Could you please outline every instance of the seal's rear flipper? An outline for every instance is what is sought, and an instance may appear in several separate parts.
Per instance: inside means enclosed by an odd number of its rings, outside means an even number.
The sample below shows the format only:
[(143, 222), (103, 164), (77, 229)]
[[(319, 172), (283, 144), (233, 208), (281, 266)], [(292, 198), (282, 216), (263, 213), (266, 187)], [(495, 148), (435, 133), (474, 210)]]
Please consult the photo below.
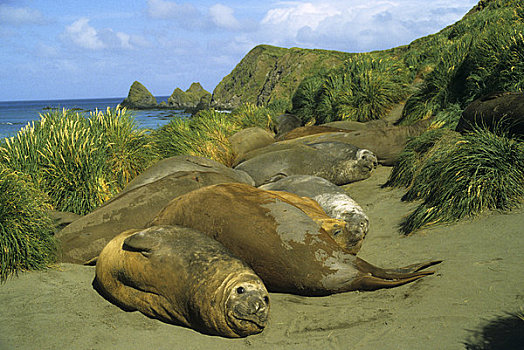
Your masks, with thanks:
[(430, 275), (434, 273), (433, 271), (429, 271), (425, 272), (422, 272), (417, 275), (409, 277), (392, 280), (385, 279), (369, 275), (362, 276), (353, 281), (351, 290), (365, 290), (369, 291), (384, 288), (391, 288), (395, 287), (412, 282), (427, 275)]
[(430, 261), (421, 263), (414, 264), (399, 268), (393, 269), (383, 269), (386, 273), (391, 274), (399, 273), (401, 274), (418, 272), (431, 266), (436, 265), (442, 262), (442, 260), (438, 260), (434, 261)]
[(388, 280), (393, 280), (413, 277), (422, 274), (432, 274), (434, 271), (421, 271), (431, 266), (438, 264), (442, 262), (442, 260), (431, 261), (409, 265), (401, 268), (389, 269), (380, 268), (369, 263), (357, 257), (354, 263), (356, 267), (361, 273), (371, 275), (380, 278)]

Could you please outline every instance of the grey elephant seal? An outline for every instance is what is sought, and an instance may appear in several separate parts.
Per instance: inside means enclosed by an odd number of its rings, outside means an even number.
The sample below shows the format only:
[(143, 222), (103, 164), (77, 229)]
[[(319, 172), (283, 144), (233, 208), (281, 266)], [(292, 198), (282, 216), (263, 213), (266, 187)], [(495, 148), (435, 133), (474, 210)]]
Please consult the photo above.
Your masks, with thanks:
[[(153, 219), (152, 225), (165, 225), (174, 224), (193, 228), (204, 233), (220, 242), (232, 253), (248, 264), (262, 280), (270, 291), (290, 293), (309, 296), (315, 296), (358, 290), (372, 290), (382, 288), (390, 288), (414, 281), (434, 272), (422, 270), (441, 261), (433, 261), (416, 264), (397, 269), (384, 269), (374, 266), (351, 254), (337, 244), (332, 237), (325, 232), (320, 225), (298, 208), (286, 202), (269, 192), (243, 184), (220, 184), (199, 189), (176, 198)], [(245, 229), (248, 222), (249, 229)]]
[(129, 230), (122, 233), (109, 242), (98, 257), (94, 285), (100, 293), (126, 310), (138, 310), (148, 316), (167, 322), (190, 327), (203, 333), (228, 337), (243, 337), (261, 332), (267, 324), (269, 308), (269, 297), (263, 282), (245, 263), (236, 258), (218, 242), (193, 229), (171, 226), (157, 226), (139, 230)]
[(226, 183), (237, 182), (238, 178), (210, 170), (212, 171), (179, 171), (121, 193), (87, 215), (74, 221), (55, 235), (61, 244), (60, 262), (80, 263), (81, 264), (98, 256), (107, 243), (119, 233), (129, 229), (144, 228), (173, 198), (198, 188), (219, 183)]
[(344, 190), (325, 179), (316, 176), (302, 175), (293, 175), (259, 187), (264, 190), (285, 191), (301, 196), (310, 198), (317, 202), (329, 217), (344, 220), (346, 224), (348, 234), (344, 239), (342, 246), (355, 254), (360, 250), (363, 241), (369, 229), (369, 219), (362, 209)]
[(233, 179), (237, 182), (252, 184), (253, 180), (244, 172), (232, 169), (216, 161), (202, 157), (189, 155), (181, 155), (164, 159), (157, 162), (145, 170), (131, 181), (127, 185), (120, 194), (125, 193), (134, 189), (154, 182), (171, 175), (184, 172), (196, 171), (199, 172), (212, 172), (224, 175)]
[(271, 145), (259, 150), (257, 155), (237, 165), (234, 169), (244, 171), (252, 177), (256, 186), (271, 182), (278, 176), (305, 175), (310, 175), (322, 177), (337, 185), (345, 184), (369, 178), (377, 165), (377, 159), (373, 153), (366, 149), (362, 149), (342, 142), (319, 142), (318, 143), (287, 145), (288, 144)]

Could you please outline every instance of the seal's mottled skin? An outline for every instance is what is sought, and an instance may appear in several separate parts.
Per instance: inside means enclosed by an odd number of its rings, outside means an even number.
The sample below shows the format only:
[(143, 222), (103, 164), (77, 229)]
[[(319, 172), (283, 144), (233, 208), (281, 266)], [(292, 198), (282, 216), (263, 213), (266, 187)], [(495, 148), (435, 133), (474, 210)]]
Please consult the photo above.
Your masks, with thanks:
[(269, 308), (269, 299), (267, 291), (262, 281), (246, 264), (235, 257), (218, 242), (193, 229), (171, 226), (156, 226), (145, 229), (125, 231), (109, 242), (100, 255), (96, 264), (96, 275), (94, 284), (99, 292), (118, 305), (127, 310), (137, 310), (149, 316), (168, 322), (189, 327), (204, 333), (229, 337), (242, 337), (261, 332), (267, 324)]
[(382, 269), (374, 266), (353, 255), (338, 245), (324, 229), (300, 209), (270, 193), (244, 184), (220, 184), (196, 190), (176, 198), (159, 213), (151, 224), (158, 225), (174, 224), (197, 229), (220, 242), (235, 255), (251, 266), (269, 290), (310, 296), (321, 295), (357, 290), (370, 290), (401, 285), (433, 273), (432, 271), (419, 271), (440, 261), (417, 264), (398, 269)]
[(366, 149), (362, 149), (342, 142), (321, 142), (306, 144), (280, 144), (276, 146), (271, 145), (256, 151), (257, 155), (237, 165), (234, 169), (244, 171), (250, 175), (255, 182), (255, 187), (274, 181), (275, 176), (310, 175), (322, 177), (337, 185), (341, 185), (369, 178), (377, 165), (377, 159), (373, 153)]
[(346, 229), (343, 235), (338, 235), (335, 240), (343, 247), (355, 254), (360, 250), (363, 241), (369, 229), (369, 219), (362, 209), (343, 189), (320, 177), (305, 175), (293, 175), (259, 187), (260, 189), (282, 191), (293, 193), (299, 196), (308, 197), (315, 201), (329, 217), (344, 220), (346, 224)]
[(353, 254), (357, 253), (361, 246), (363, 236), (356, 237), (349, 231), (348, 226), (344, 220), (328, 216), (321, 206), (315, 200), (305, 197), (301, 197), (293, 193), (282, 191), (267, 191), (283, 200), (302, 210), (304, 213), (320, 225), (339, 245), (343, 247), (349, 252)]

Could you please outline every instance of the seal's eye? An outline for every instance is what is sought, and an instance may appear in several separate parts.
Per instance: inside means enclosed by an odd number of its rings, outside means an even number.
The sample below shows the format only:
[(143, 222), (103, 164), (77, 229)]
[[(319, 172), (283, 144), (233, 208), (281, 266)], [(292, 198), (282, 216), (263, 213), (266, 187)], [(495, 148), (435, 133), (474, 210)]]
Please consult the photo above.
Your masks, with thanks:
[(269, 302), (269, 297), (268, 296), (264, 296), (264, 301), (267, 305)]
[(238, 287), (236, 290), (237, 294), (243, 294), (245, 291), (246, 290), (242, 287)]

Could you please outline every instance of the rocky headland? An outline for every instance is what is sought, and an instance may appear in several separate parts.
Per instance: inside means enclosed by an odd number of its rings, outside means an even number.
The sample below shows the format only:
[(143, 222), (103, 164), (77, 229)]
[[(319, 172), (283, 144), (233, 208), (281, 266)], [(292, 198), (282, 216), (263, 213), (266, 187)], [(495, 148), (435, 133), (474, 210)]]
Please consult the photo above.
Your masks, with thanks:
[(154, 96), (152, 94), (144, 85), (137, 81), (135, 81), (130, 88), (128, 95), (120, 105), (122, 107), (130, 109), (170, 109), (193, 110), (203, 109), (210, 105), (211, 98), (211, 94), (202, 87), (200, 83), (196, 82), (192, 83), (190, 87), (185, 91), (179, 88), (176, 88), (166, 102), (158, 103)]

